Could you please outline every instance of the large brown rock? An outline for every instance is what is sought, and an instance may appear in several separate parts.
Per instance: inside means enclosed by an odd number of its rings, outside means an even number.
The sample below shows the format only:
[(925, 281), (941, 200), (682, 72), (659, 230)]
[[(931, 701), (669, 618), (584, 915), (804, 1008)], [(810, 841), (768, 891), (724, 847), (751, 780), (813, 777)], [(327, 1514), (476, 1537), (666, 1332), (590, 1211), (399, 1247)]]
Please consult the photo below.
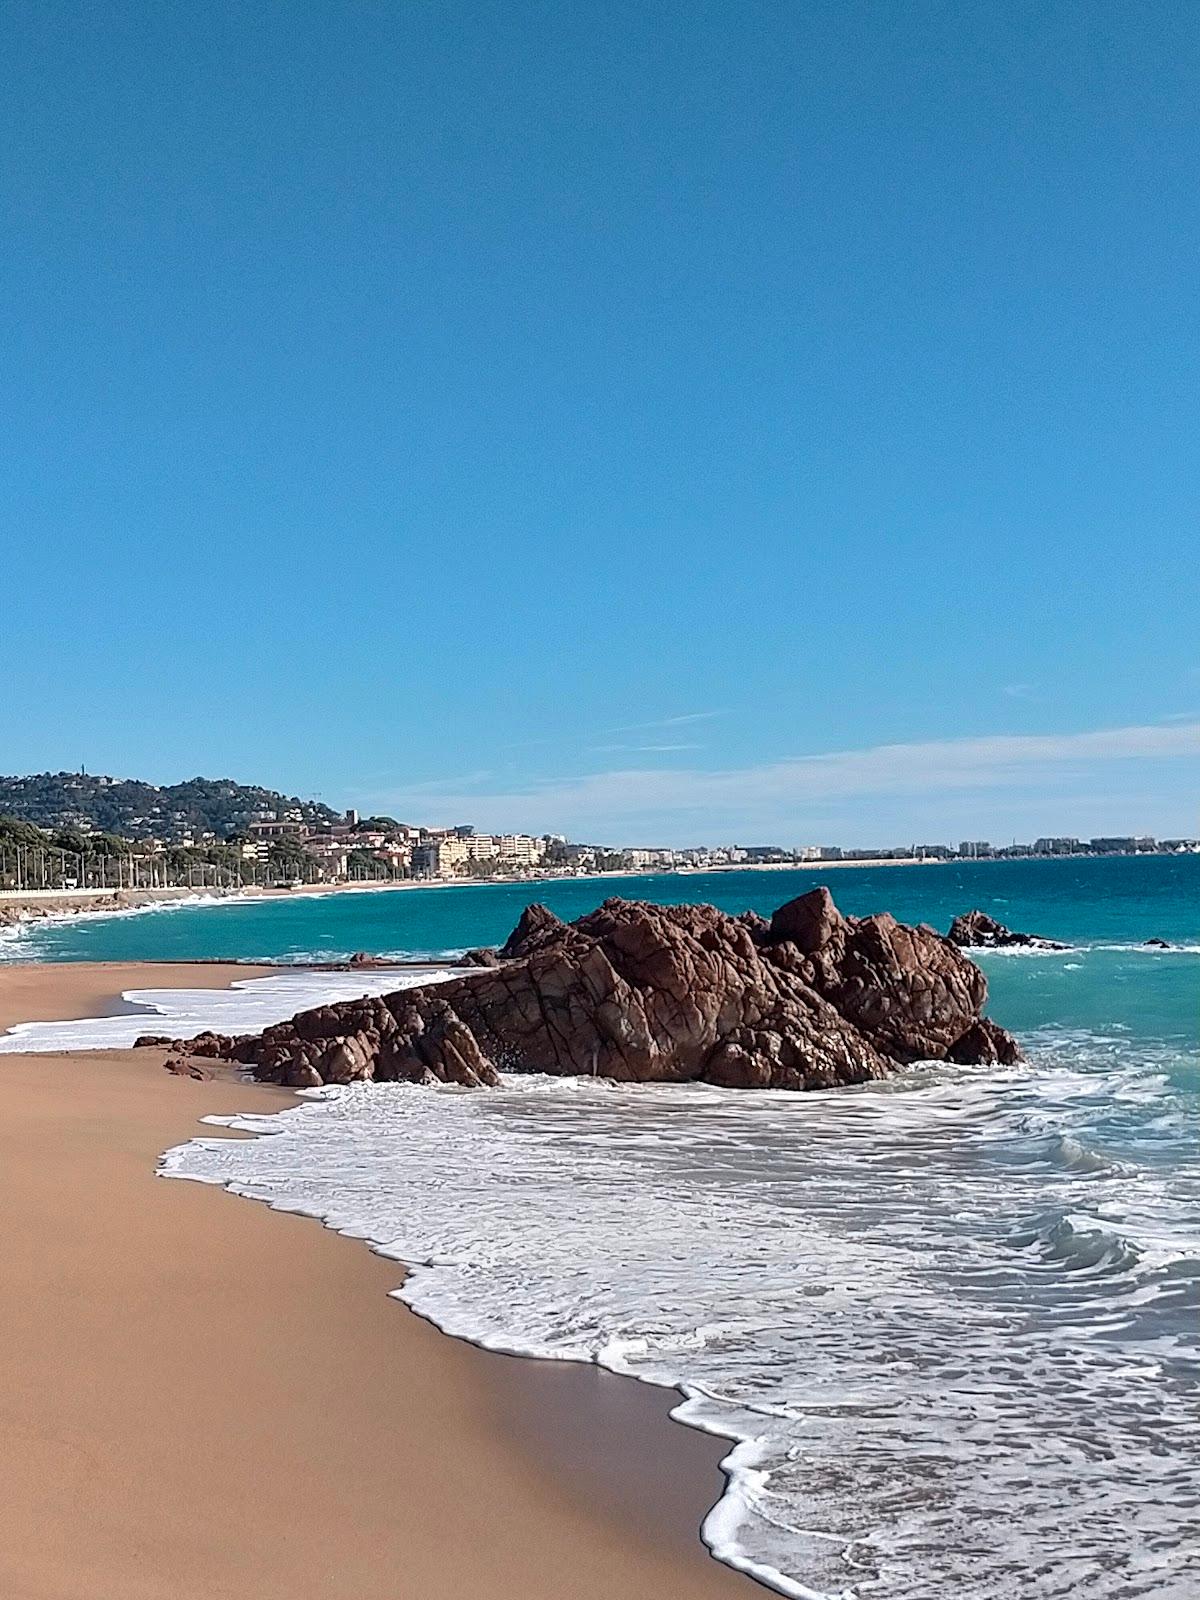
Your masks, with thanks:
[(471, 1086), (494, 1083), (499, 1070), (599, 1076), (620, 1081), (705, 1081), (734, 1087), (821, 1088), (881, 1078), (896, 1064), (931, 1058), (967, 1063), (1016, 1060), (1018, 1046), (1003, 1030), (981, 1016), (987, 988), (983, 973), (933, 928), (900, 925), (892, 916), (843, 917), (823, 887), (780, 908), (768, 923), (756, 916), (732, 917), (703, 904), (666, 907), (614, 899), (569, 925), (539, 905), (528, 908), (502, 952), (501, 964), (442, 984), (316, 1008), (254, 1036), (201, 1036), (195, 1054), (221, 1055), (252, 1065), (257, 1076), (299, 1088), (325, 1082), (438, 1080)]
[(845, 929), (845, 923), (827, 887), (822, 886), (787, 903), (773, 913), (769, 923), (768, 938), (771, 943), (791, 942), (805, 955), (811, 955), (828, 944)]

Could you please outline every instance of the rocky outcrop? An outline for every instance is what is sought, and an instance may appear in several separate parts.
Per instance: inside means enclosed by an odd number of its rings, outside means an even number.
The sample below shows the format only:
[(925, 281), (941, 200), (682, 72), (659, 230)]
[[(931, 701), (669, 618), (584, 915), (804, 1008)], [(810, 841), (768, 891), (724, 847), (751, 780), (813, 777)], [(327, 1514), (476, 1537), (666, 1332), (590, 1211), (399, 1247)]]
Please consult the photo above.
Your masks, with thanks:
[(258, 1034), (233, 1038), (205, 1034), (189, 1044), (152, 1037), (137, 1041), (199, 1056), (219, 1055), (252, 1066), (257, 1077), (297, 1087), (362, 1080), (436, 1080), (467, 1085), (495, 1083), (498, 1070), (599, 1076), (621, 1081), (703, 1081), (735, 1087), (822, 1088), (882, 1078), (897, 1064), (928, 1058), (970, 1063), (1017, 1059), (1016, 1041), (981, 1014), (987, 989), (984, 974), (933, 928), (900, 925), (892, 916), (844, 917), (822, 887), (779, 909), (771, 919), (729, 916), (708, 905), (660, 906), (614, 899), (569, 925), (541, 906), (527, 908), (496, 966), (440, 984), (316, 1008)]
[(548, 907), (535, 903), (525, 908), (509, 938), (499, 951), (500, 958), (506, 960), (518, 959), (529, 956), (546, 947), (562, 942), (569, 925), (564, 924)]
[(953, 919), (948, 935), (950, 942), (961, 948), (995, 948), (1020, 946), (1050, 950), (1066, 950), (1070, 946), (1036, 935), (1013, 931), (981, 910), (976, 909)]
[(495, 967), (499, 965), (499, 957), (497, 951), (492, 947), (477, 947), (465, 951), (460, 960), (460, 965), (468, 967)]

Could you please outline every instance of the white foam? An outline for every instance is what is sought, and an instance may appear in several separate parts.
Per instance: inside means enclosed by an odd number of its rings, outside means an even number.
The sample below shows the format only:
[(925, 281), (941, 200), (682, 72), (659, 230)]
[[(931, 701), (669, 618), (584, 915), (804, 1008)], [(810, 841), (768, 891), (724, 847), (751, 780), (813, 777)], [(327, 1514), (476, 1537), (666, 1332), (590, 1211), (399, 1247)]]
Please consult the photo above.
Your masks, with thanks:
[(0, 1053), (13, 1053), (128, 1048), (141, 1033), (160, 1033), (175, 1038), (189, 1038), (208, 1029), (222, 1033), (254, 1032), (313, 1006), (442, 981), (456, 975), (446, 968), (339, 972), (281, 969), (279, 975), (238, 980), (229, 989), (130, 989), (120, 998), (136, 1010), (110, 1017), (19, 1024), (0, 1036)]
[(1066, 944), (1060, 949), (1023, 945), (966, 947), (962, 953), (972, 959), (994, 957), (1030, 959), (1037, 958), (1048, 959), (1086, 956), (1099, 952), (1138, 954), (1150, 957), (1193, 956), (1200, 954), (1200, 944), (1190, 942), (1170, 943), (1165, 947), (1145, 943), (1093, 941), (1079, 944)]
[[(367, 1085), (318, 1092), (284, 1115), (226, 1119), (257, 1140), (199, 1139), (168, 1153), (162, 1169), (308, 1214), (411, 1268), (398, 1296), (441, 1328), (490, 1349), (594, 1363), (680, 1389), (679, 1419), (737, 1442), (725, 1461), (728, 1491), (704, 1520), (704, 1538), (720, 1558), (792, 1597), (1019, 1596), (1163, 1600), (1200, 1578), (1193, 1407), (1181, 1374), (1197, 1372), (1200, 1236), (1182, 1220), (1200, 1197), (1188, 1123), (1157, 1061), (1111, 1060), (1109, 1043), (1059, 1042), (1057, 1057), (997, 1071), (924, 1066), (884, 1084), (829, 1094), (740, 1093), (703, 1086), (620, 1086), (587, 1080), (509, 1079), (492, 1092)], [(1090, 1156), (1121, 1140), (1122, 1165)], [(1176, 1166), (1153, 1164), (1168, 1146)]]
[[(198, 891), (167, 900), (156, 900), (132, 906), (101, 905), (84, 910), (50, 910), (21, 922), (0, 927), (0, 961), (29, 959), (23, 944), (35, 941), (38, 934), (54, 927), (77, 923), (135, 918), (189, 910), (226, 908), (243, 909), (251, 906), (281, 904), (329, 898), (330, 894), (387, 892), (397, 886), (382, 883), (377, 885), (341, 886), (336, 890), (312, 887), (280, 894), (263, 892), (252, 888), (234, 891)], [(346, 960), (354, 951), (318, 952), (311, 957), (293, 954), (280, 958), (281, 964), (307, 960)], [(409, 958), (405, 952), (384, 952), (385, 956), (401, 959)]]

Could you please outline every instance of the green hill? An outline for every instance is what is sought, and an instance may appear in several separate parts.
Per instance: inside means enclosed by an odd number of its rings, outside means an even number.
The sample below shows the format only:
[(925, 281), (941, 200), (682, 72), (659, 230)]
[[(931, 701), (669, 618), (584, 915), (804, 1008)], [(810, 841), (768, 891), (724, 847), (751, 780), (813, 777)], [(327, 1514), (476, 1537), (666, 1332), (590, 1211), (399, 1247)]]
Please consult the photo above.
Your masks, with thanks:
[(229, 779), (194, 778), (181, 783), (159, 786), (141, 781), (65, 772), (0, 778), (0, 814), (52, 830), (67, 828), (109, 833), (132, 839), (156, 838), (173, 841), (210, 834), (221, 840), (244, 832), (252, 821), (288, 817), (310, 823), (337, 820), (339, 814), (319, 802), (291, 797), (260, 786), (240, 784)]

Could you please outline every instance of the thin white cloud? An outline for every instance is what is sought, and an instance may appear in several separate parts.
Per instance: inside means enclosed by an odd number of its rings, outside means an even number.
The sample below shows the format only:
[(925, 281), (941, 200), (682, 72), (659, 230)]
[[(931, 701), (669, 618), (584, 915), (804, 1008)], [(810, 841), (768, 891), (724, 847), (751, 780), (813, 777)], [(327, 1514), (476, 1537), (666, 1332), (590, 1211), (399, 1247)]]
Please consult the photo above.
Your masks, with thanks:
[(609, 728), (603, 731), (610, 734), (631, 733), (686, 726), (715, 719), (727, 714), (723, 709), (694, 712), (665, 717), (649, 721)]
[(647, 744), (614, 743), (589, 747), (589, 753), (598, 754), (620, 752), (647, 753), (669, 753), (698, 750), (706, 747), (699, 743), (669, 743)]
[(418, 799), (424, 811), (444, 815), (471, 812), (491, 826), (590, 830), (596, 836), (619, 837), (627, 820), (657, 819), (663, 835), (683, 836), (719, 821), (722, 837), (749, 828), (797, 824), (829, 804), (868, 797), (926, 797), (973, 791), (1026, 789), (1059, 790), (1064, 784), (1083, 785), (1113, 764), (1200, 757), (1200, 720), (1063, 734), (991, 736), (879, 746), (792, 758), (748, 767), (725, 769), (655, 769), (634, 767), (529, 781), (502, 792), (454, 789), (435, 794), (430, 785), (414, 786), (391, 797), (393, 805)]

